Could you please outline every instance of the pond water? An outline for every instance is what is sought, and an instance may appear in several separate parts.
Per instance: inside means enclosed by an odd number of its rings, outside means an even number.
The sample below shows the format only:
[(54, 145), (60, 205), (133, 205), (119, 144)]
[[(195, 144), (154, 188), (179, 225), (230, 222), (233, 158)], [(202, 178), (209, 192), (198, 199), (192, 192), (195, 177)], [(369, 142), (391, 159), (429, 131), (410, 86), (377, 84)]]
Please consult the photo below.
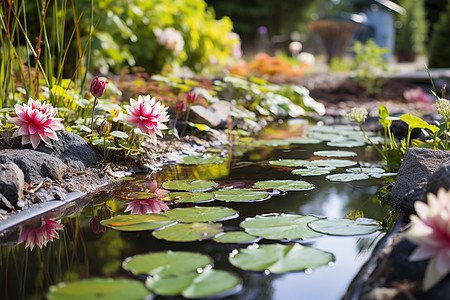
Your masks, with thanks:
[[(373, 248), (384, 235), (382, 229), (370, 234), (350, 236), (323, 235), (319, 237), (294, 241), (301, 244), (332, 253), (335, 261), (317, 269), (279, 274), (267, 272), (245, 271), (230, 264), (229, 255), (233, 250), (246, 248), (249, 244), (219, 243), (209, 240), (190, 242), (173, 242), (155, 238), (150, 231), (123, 232), (109, 228), (98, 234), (94, 233), (90, 225), (91, 218), (104, 206), (110, 207), (113, 216), (123, 214), (128, 201), (116, 196), (118, 190), (105, 190), (93, 197), (80, 202), (78, 206), (83, 208), (63, 217), (61, 221), (65, 228), (59, 232), (59, 236), (40, 250), (37, 246), (31, 251), (22, 243), (11, 248), (4, 245), (0, 248), (1, 260), (1, 278), (0, 299), (42, 299), (50, 286), (61, 282), (93, 277), (135, 278), (121, 268), (121, 264), (126, 258), (134, 255), (167, 250), (197, 252), (208, 255), (214, 260), (214, 268), (234, 273), (242, 279), (242, 286), (232, 294), (221, 298), (238, 300), (249, 299), (342, 299), (355, 275), (370, 256)], [(136, 177), (142, 184), (156, 180), (159, 184), (168, 180), (196, 179), (214, 180), (221, 185), (240, 185), (248, 187), (257, 180), (304, 180), (315, 185), (314, 190), (290, 191), (285, 194), (274, 195), (266, 201), (241, 203), (216, 201), (194, 205), (203, 207), (216, 206), (230, 207), (240, 212), (237, 218), (222, 221), (225, 231), (240, 230), (239, 224), (247, 218), (262, 214), (281, 213), (343, 219), (349, 213), (358, 212), (371, 219), (382, 220), (388, 212), (388, 208), (381, 206), (375, 195), (384, 180), (375, 178), (346, 182), (333, 182), (322, 176), (303, 176), (291, 174), (293, 167), (278, 167), (268, 164), (269, 160), (286, 159), (324, 159), (312, 154), (319, 150), (337, 150), (322, 143), (279, 147), (259, 147), (246, 150), (243, 155), (232, 160), (217, 164), (193, 166), (171, 165), (153, 174), (140, 174)], [(364, 147), (346, 149), (356, 152), (357, 156), (348, 158), (361, 164), (376, 162), (376, 155)], [(263, 239), (257, 243), (263, 245), (277, 243), (291, 245), (292, 241)], [(177, 204), (169, 207), (191, 207), (193, 204)], [(342, 173), (347, 168), (338, 168), (331, 173)], [(153, 299), (167, 299), (160, 295)]]

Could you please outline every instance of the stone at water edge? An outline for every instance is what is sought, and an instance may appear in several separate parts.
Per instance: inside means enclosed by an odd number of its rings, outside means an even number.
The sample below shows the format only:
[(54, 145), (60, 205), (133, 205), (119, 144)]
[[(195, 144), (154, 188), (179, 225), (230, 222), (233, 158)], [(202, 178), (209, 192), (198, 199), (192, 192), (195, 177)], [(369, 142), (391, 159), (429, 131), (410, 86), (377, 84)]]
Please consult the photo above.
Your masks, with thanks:
[(231, 111), (231, 103), (227, 101), (219, 101), (214, 103), (208, 107), (206, 107), (199, 105), (195, 105), (191, 107), (190, 116), (189, 120), (192, 122), (197, 123), (205, 124), (213, 128), (226, 128), (227, 119)]
[(433, 174), (430, 178), (428, 182), (427, 189), (427, 194), (430, 193), (437, 195), (437, 193), (440, 188), (444, 188), (446, 190), (450, 190), (450, 157), (446, 162), (442, 163), (439, 167)]
[(24, 182), (24, 175), (21, 169), (15, 164), (11, 162), (7, 162), (0, 165), (0, 209), (3, 209), (7, 211), (11, 211), (14, 207), (18, 208), (18, 203), (23, 200), (24, 196), (23, 194)]

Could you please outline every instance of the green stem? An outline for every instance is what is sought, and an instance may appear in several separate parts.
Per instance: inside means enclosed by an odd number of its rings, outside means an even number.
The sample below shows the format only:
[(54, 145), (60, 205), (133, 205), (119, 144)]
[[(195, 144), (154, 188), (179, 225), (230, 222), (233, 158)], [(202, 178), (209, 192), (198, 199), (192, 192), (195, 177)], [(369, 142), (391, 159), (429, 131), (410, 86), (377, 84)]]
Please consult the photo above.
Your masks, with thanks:
[(94, 132), (93, 130), (94, 126), (94, 116), (95, 108), (97, 104), (98, 100), (97, 97), (94, 97), (94, 101), (92, 109), (91, 124), (91, 134), (90, 141), (92, 144), (92, 136)]
[(189, 117), (191, 106), (192, 105), (189, 105), (187, 110), (185, 122), (183, 129), (181, 133), (180, 138), (184, 135), (187, 125), (188, 119), (189, 121)]
[(363, 128), (361, 124), (362, 123), (358, 123), (359, 126), (365, 137), (374, 148), (375, 148), (382, 158), (382, 159), (387, 160), (386, 156), (381, 149), (372, 142)]

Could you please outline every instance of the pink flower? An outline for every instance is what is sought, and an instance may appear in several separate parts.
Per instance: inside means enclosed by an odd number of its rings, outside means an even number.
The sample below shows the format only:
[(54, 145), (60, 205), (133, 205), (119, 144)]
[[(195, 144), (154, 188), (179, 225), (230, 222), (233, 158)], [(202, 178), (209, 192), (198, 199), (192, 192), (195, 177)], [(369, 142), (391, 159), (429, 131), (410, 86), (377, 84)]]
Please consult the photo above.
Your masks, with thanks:
[(416, 102), (433, 103), (434, 101), (434, 97), (426, 93), (420, 88), (414, 88), (416, 89), (412, 89), (406, 90), (404, 91), (403, 95), (405, 99), (412, 102)]
[(191, 92), (188, 92), (187, 95), (187, 100), (189, 104), (193, 105), (195, 103), (196, 99), (196, 94)]
[(419, 245), (408, 259), (415, 261), (431, 258), (426, 270), (423, 286), (424, 290), (427, 290), (436, 284), (450, 272), (450, 191), (447, 192), (443, 189), (439, 189), (437, 196), (428, 193), (428, 205), (420, 201), (415, 201), (414, 206), (418, 216), (414, 215), (410, 216), (412, 226), (408, 231), (406, 235), (407, 239)]
[(154, 145), (156, 142), (156, 134), (162, 137), (161, 129), (167, 129), (167, 126), (162, 123), (169, 120), (167, 113), (167, 107), (161, 105), (159, 101), (157, 103), (154, 97), (150, 99), (150, 95), (144, 96), (146, 97), (139, 96), (138, 101), (131, 99), (130, 102), (131, 105), (126, 105), (124, 106), (126, 110), (129, 115), (124, 117), (124, 121), (129, 123), (134, 124), (144, 133), (148, 134), (152, 137)]
[(59, 118), (54, 118), (57, 113), (57, 109), (52, 107), (50, 104), (40, 103), (40, 101), (29, 98), (28, 104), (24, 104), (23, 106), (15, 105), (15, 111), (18, 117), (10, 119), (15, 125), (20, 126), (19, 130), (14, 133), (14, 136), (22, 136), (22, 144), (24, 145), (31, 142), (33, 149), (37, 148), (41, 140), (48, 144), (49, 144), (48, 138), (55, 140), (59, 140), (55, 132), (57, 130), (63, 130), (64, 126), (60, 122), (63, 120)]
[(124, 212), (132, 211), (131, 212), (131, 214), (139, 214), (156, 213), (160, 214), (162, 210), (165, 211), (170, 210), (170, 209), (167, 204), (166, 205), (163, 201), (152, 198), (153, 199), (137, 200), (133, 200), (126, 204), (128, 206), (127, 207)]
[(33, 249), (36, 244), (40, 248), (47, 245), (48, 241), (53, 241), (53, 238), (60, 238), (56, 230), (61, 230), (65, 227), (58, 222), (59, 221), (55, 221), (48, 219), (44, 219), (46, 220), (42, 220), (42, 224), (40, 228), (34, 229), (22, 229), (21, 237), (20, 238), (19, 243), (26, 241), (25, 249), (30, 245), (30, 250), (34, 250)]
[(184, 111), (185, 107), (185, 103), (183, 100), (182, 102), (176, 103), (175, 106), (175, 112), (179, 114), (180, 113)]
[(106, 87), (107, 80), (102, 80), (97, 76), (92, 82), (91, 84), (90, 91), (91, 92), (93, 96), (97, 98), (102, 96), (104, 94)]
[(144, 187), (148, 187), (148, 192), (152, 193), (157, 195), (158, 198), (163, 198), (164, 196), (165, 195), (169, 193), (167, 190), (158, 188), (158, 185), (156, 180), (151, 180), (153, 181), (149, 181), (143, 184)]
[(172, 51), (176, 54), (178, 54), (183, 50), (184, 46), (184, 40), (180, 32), (173, 28), (172, 27), (164, 29), (158, 37), (158, 42), (159, 44), (164, 46), (168, 49)]

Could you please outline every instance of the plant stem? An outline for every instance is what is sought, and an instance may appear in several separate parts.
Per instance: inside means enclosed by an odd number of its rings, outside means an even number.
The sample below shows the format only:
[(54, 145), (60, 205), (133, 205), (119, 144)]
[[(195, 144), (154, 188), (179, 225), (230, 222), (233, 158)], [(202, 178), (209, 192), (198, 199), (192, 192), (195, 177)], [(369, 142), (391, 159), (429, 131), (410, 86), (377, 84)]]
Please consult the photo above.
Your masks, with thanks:
[(188, 119), (189, 121), (189, 117), (191, 106), (192, 105), (189, 105), (187, 110), (185, 122), (183, 129), (181, 133), (180, 138), (184, 135), (187, 125)]
[(92, 109), (91, 124), (91, 135), (90, 140), (92, 144), (92, 136), (94, 132), (93, 130), (94, 126), (94, 116), (95, 108), (97, 104), (98, 100), (97, 97), (94, 97), (95, 100), (94, 101)]
[(374, 148), (375, 148), (382, 158), (382, 159), (387, 160), (386, 156), (381, 149), (372, 142), (363, 128), (361, 124), (362, 123), (358, 123), (359, 126), (364, 135), (364, 136)]

